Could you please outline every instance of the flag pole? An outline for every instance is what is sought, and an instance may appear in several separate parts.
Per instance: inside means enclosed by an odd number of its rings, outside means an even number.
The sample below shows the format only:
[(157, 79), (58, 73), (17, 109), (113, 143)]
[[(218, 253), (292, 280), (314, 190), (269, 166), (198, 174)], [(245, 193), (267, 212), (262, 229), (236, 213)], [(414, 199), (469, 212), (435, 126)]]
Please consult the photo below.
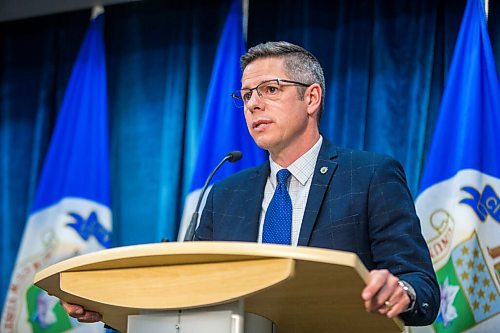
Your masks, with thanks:
[(95, 18), (104, 13), (104, 9), (102, 5), (96, 5), (92, 8), (91, 19), (91, 20), (95, 19)]
[(249, 4), (249, 0), (241, 0), (242, 2), (242, 19), (243, 31), (243, 35), (245, 42), (245, 44), (248, 39), (248, 35), (247, 37), (248, 31), (248, 24)]

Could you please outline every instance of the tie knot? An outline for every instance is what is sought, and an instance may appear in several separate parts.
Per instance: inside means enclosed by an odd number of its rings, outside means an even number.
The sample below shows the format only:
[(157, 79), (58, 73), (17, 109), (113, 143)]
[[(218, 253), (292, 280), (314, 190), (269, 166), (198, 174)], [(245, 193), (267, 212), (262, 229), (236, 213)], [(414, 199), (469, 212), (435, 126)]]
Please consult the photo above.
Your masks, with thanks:
[(291, 174), (289, 170), (285, 169), (282, 169), (277, 172), (277, 179), (278, 185), (286, 185), (286, 183), (288, 179)]

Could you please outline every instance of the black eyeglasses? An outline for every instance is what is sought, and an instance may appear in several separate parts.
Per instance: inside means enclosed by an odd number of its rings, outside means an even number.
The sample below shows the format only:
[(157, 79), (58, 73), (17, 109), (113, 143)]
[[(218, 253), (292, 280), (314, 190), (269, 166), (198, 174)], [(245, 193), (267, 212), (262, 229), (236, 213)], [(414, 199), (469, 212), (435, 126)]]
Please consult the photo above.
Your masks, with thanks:
[(236, 91), (232, 93), (232, 97), (234, 102), (237, 107), (244, 107), (248, 102), (251, 98), (254, 90), (256, 91), (259, 97), (268, 100), (278, 100), (282, 92), (282, 87), (286, 86), (297, 85), (305, 87), (309, 87), (311, 84), (304, 83), (290, 80), (282, 79), (270, 79), (262, 82), (254, 88), (247, 88)]

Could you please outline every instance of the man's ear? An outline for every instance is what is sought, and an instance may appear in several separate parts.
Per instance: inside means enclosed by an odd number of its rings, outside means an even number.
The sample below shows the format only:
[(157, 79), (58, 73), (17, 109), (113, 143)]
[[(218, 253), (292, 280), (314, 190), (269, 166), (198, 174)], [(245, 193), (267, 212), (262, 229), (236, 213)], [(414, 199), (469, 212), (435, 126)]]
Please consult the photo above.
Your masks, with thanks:
[(305, 95), (305, 99), (307, 103), (308, 113), (310, 115), (316, 114), (319, 110), (321, 106), (322, 96), (322, 92), (320, 84), (314, 83), (306, 89)]

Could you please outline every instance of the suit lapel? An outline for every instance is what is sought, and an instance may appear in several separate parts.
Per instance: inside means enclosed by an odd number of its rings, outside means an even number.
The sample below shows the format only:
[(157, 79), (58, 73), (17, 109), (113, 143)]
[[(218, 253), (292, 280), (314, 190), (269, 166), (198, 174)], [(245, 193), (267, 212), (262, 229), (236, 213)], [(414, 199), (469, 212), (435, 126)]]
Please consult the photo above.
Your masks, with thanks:
[(298, 245), (303, 246), (307, 246), (309, 242), (313, 228), (316, 222), (319, 211), (324, 200), (325, 193), (330, 185), (331, 179), (337, 168), (337, 164), (336, 160), (337, 155), (337, 151), (335, 147), (325, 139), (324, 139), (318, 158), (315, 168), (306, 206), (299, 236)]
[(259, 225), (265, 186), (270, 170), (269, 161), (262, 164), (249, 179), (248, 183), (243, 185), (246, 187), (246, 198), (242, 201), (246, 204), (243, 208), (245, 211), (245, 218), (242, 224), (238, 238), (244, 241), (253, 242), (257, 242), (258, 238)]

